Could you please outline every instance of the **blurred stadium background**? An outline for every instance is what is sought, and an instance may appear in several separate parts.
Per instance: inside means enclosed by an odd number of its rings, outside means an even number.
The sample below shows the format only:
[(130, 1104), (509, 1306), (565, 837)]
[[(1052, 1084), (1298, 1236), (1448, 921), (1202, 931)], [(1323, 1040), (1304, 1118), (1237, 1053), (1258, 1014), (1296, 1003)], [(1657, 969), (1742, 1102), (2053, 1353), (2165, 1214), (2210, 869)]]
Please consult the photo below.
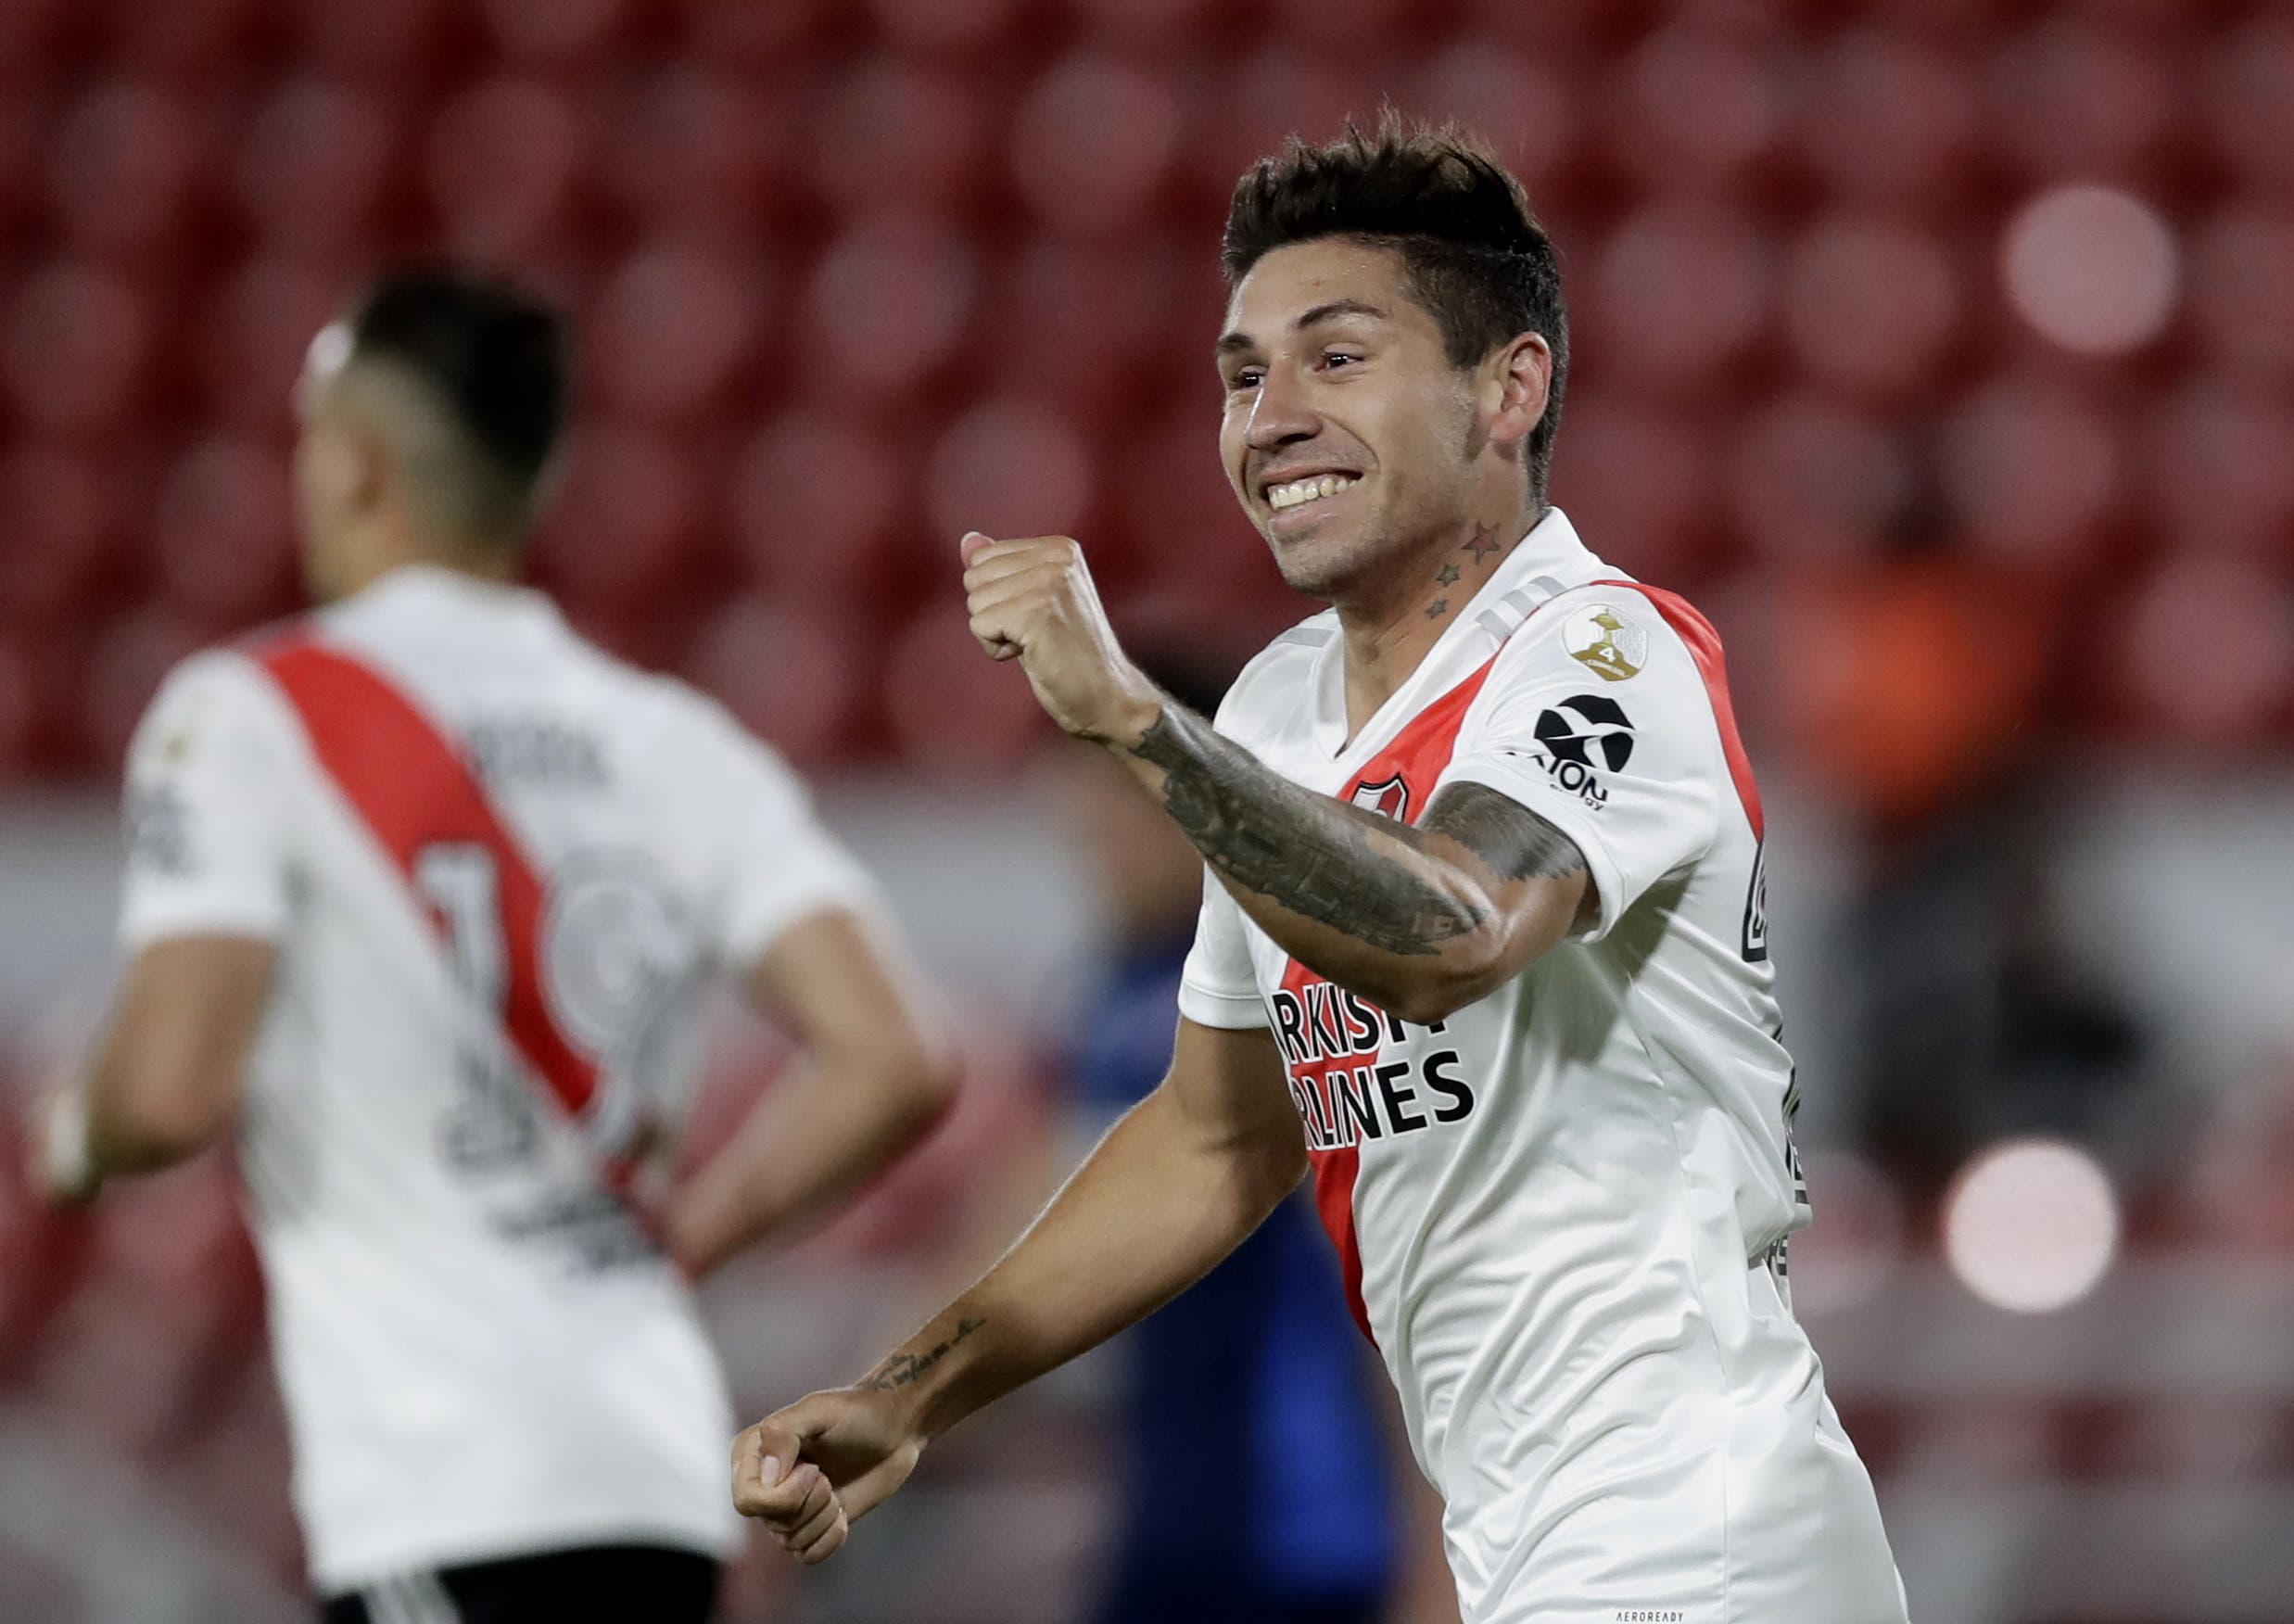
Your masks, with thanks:
[[(1061, 1031), (1103, 920), (1036, 779), (1047, 742), (1022, 682), (976, 656), (955, 604), (960, 530), (1083, 536), (1123, 629), (1236, 657), (1299, 612), (1232, 505), (1212, 450), (1216, 234), (1236, 172), (1293, 130), (1318, 138), (1385, 102), (1481, 129), (1524, 176), (1565, 253), (1577, 336), (1554, 492), (1597, 550), (1715, 615), (1779, 828), (1770, 877), (1819, 1226), (1793, 1250), (1795, 1285), (1849, 1424), (1880, 1478), (1917, 1617), (1942, 1624), (2283, 1624), (2294, 1615), (2294, 9), (2264, 0), (1894, 0), (1681, 5), (1591, 0), (0, 0), (0, 1079), (19, 1103), (81, 1039), (108, 976), (116, 772), (129, 726), (171, 661), (295, 606), (287, 389), (311, 333), (376, 268), (412, 255), (470, 256), (540, 283), (579, 314), (585, 374), (578, 443), (535, 572), (603, 642), (714, 690), (816, 778), (838, 823), (879, 868), (970, 1034), (973, 1095), (937, 1146), (830, 1234), (735, 1270), (711, 1289), (742, 1402), (759, 1407), (849, 1373), (1013, 1223), (1047, 1153)], [(256, 1281), (220, 1162), (154, 1180), (81, 1224), (29, 1212), (10, 1157), (0, 1181), (0, 1617), (55, 1624), (303, 1617)], [(1071, 1617), (1106, 1533), (1105, 1377), (1085, 1367), (957, 1433), (872, 1539), (805, 1580), (762, 1558), (738, 1576), (736, 1620), (1048, 1624)], [(727, 1016), (716, 1111), (770, 1073), (773, 1036)]]

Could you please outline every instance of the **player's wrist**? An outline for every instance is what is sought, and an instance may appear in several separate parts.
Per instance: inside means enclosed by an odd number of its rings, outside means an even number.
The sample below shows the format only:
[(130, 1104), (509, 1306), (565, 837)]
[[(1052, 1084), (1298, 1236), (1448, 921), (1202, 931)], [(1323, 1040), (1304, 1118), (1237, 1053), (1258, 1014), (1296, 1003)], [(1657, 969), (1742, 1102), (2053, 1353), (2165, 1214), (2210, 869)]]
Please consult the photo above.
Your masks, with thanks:
[(1131, 670), (1119, 679), (1112, 697), (1099, 717), (1080, 736), (1118, 753), (1133, 753), (1161, 717), (1168, 699), (1141, 674)]

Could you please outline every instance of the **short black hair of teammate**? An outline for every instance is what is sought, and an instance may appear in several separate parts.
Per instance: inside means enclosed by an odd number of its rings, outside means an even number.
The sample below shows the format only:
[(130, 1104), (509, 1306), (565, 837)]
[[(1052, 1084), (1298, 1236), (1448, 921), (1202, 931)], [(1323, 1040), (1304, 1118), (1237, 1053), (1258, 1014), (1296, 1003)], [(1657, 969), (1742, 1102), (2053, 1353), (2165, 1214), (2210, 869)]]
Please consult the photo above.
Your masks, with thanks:
[(1394, 249), (1404, 262), (1404, 288), (1437, 320), (1451, 364), (1468, 368), (1525, 331), (1543, 336), (1553, 359), (1545, 411), (1528, 442), (1528, 474), (1533, 495), (1542, 502), (1568, 367), (1567, 322), (1557, 257), (1520, 184), (1482, 143), (1454, 128), (1410, 124), (1389, 110), (1372, 133), (1350, 122), (1337, 140), (1317, 147), (1294, 137), (1277, 154), (1261, 160), (1236, 184), (1223, 243), (1222, 266), (1230, 288), (1240, 282), (1263, 255), (1276, 248), (1329, 236), (1356, 237)]
[(553, 307), (523, 288), (480, 274), (436, 265), (388, 274), (371, 289), (349, 321), (352, 360), (382, 362), (404, 370), (432, 393), (513, 507), (529, 511), (551, 467), (570, 410), (571, 380), (566, 321)]

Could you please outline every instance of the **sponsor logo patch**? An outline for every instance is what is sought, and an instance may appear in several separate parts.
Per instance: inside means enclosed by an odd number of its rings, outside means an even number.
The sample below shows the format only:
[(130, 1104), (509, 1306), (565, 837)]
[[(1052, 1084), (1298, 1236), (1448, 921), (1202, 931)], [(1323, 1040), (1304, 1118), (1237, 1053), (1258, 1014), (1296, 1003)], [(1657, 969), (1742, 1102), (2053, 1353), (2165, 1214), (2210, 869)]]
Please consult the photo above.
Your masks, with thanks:
[(1556, 786), (1598, 811), (1609, 799), (1600, 775), (1623, 769), (1634, 753), (1634, 736), (1628, 714), (1614, 701), (1598, 694), (1579, 694), (1540, 713), (1533, 730), (1540, 749), (1523, 754), (1545, 771)]

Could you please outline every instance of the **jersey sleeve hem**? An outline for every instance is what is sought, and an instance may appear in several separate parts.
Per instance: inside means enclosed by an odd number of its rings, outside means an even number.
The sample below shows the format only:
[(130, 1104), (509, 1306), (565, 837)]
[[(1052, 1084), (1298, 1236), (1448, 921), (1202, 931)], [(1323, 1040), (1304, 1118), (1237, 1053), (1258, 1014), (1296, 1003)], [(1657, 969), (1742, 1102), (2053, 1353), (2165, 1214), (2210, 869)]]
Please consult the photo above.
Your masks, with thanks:
[(1265, 1008), (1255, 992), (1247, 996), (1216, 991), (1191, 980), (1182, 980), (1177, 1003), (1180, 1015), (1199, 1025), (1224, 1030), (1248, 1030), (1266, 1026)]
[(1596, 824), (1597, 814), (1565, 806), (1542, 787), (1538, 780), (1499, 753), (1487, 753), (1455, 759), (1442, 776), (1441, 784), (1466, 781), (1481, 784), (1508, 797), (1568, 837), (1583, 857), (1595, 888), (1597, 911), (1592, 923), (1569, 934), (1569, 941), (1597, 943), (1608, 934), (1633, 899), (1625, 896), (1622, 872), (1610, 855)]
[(889, 917), (881, 890), (856, 860), (843, 854), (832, 868), (821, 868), (802, 881), (779, 889), (767, 904), (751, 907), (725, 924), (719, 934), (719, 947), (729, 964), (743, 971), (764, 957), (791, 931), (807, 919), (829, 913), (848, 912), (873, 919)]
[(275, 943), (285, 933), (286, 914), (276, 907), (242, 900), (186, 897), (164, 902), (133, 904), (123, 914), (117, 935), (122, 945), (133, 951), (165, 939), (208, 934), (243, 936)]

